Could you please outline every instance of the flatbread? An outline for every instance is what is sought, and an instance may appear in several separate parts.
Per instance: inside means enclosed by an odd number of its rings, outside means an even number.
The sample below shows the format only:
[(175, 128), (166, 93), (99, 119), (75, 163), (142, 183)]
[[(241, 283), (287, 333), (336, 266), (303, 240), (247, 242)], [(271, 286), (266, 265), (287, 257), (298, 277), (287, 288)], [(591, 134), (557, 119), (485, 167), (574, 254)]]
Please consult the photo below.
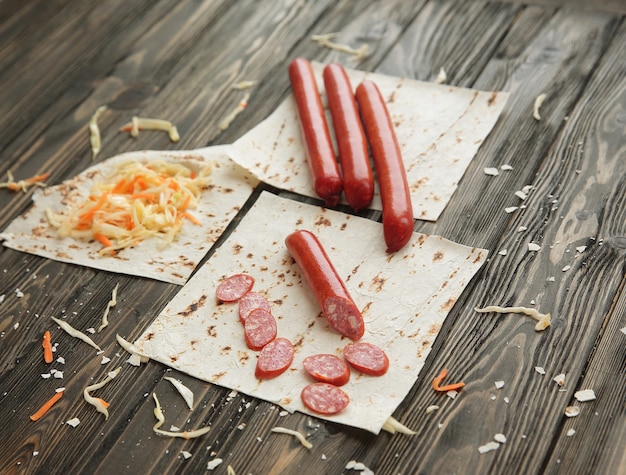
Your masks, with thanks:
[[(0, 235), (7, 247), (56, 260), (119, 273), (141, 276), (181, 285), (185, 283), (197, 265), (249, 197), (258, 180), (228, 158), (225, 151), (229, 146), (219, 146), (190, 151), (139, 151), (122, 154), (92, 166), (77, 176), (59, 185), (38, 189), (33, 194), (33, 206), (23, 215), (15, 219)], [(46, 217), (46, 208), (58, 213), (71, 207), (72, 203), (80, 203), (87, 198), (93, 185), (114, 171), (119, 164), (130, 160), (146, 161), (159, 160), (180, 162), (197, 171), (211, 161), (213, 168), (210, 178), (210, 187), (201, 194), (197, 209), (192, 212), (200, 220), (201, 225), (185, 222), (176, 240), (162, 249), (159, 239), (146, 239), (133, 248), (123, 249), (114, 256), (97, 254), (102, 247), (99, 242), (58, 237), (57, 231), (50, 225)]]
[[(415, 219), (436, 221), (450, 199), (473, 157), (494, 126), (508, 98), (507, 92), (487, 92), (402, 78), (350, 69), (346, 69), (354, 90), (364, 78), (374, 80), (385, 99), (393, 121), (407, 172)], [(294, 98), (291, 94), (270, 116), (233, 143), (230, 153), (232, 158), (260, 179), (274, 186), (318, 199), (313, 187), (300, 130)], [(324, 64), (313, 62), (312, 64), (326, 111), (331, 135), (334, 139), (332, 119), (328, 110), (322, 75)], [(377, 188), (370, 209), (382, 209)]]
[[(197, 378), (277, 404), (289, 411), (298, 411), (321, 417), (305, 408), (300, 399), (301, 389), (311, 381), (303, 370), (302, 361), (306, 356), (322, 353), (342, 354), (342, 348), (350, 342), (329, 327), (284, 244), (285, 236), (298, 229), (308, 229), (318, 236), (364, 317), (366, 330), (362, 341), (371, 342), (385, 349), (390, 359), (390, 370), (382, 377), (371, 377), (353, 371), (350, 382), (342, 387), (352, 399), (350, 405), (340, 414), (323, 418), (377, 433), (414, 384), (444, 320), (465, 287), (484, 262), (488, 254), (486, 250), (466, 247), (438, 237), (415, 233), (410, 243), (397, 253), (389, 255), (381, 239), (382, 225), (370, 220), (283, 198), (264, 191), (233, 232), (172, 300), (135, 344), (142, 354)], [(260, 381), (254, 375), (258, 352), (249, 350), (245, 343), (243, 327), (239, 320), (237, 304), (218, 304), (215, 295), (216, 286), (226, 277), (238, 273), (248, 273), (256, 279), (253, 290), (267, 296), (278, 323), (278, 336), (290, 339), (296, 351), (292, 367), (276, 379)]]

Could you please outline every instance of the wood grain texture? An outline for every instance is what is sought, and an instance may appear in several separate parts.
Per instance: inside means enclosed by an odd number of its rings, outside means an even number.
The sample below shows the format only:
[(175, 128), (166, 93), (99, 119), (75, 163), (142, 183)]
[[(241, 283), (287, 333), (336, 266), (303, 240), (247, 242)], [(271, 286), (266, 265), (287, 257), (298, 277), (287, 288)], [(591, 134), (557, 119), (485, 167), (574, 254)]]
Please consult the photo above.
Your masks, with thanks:
[[(18, 179), (48, 170), (55, 184), (92, 164), (86, 124), (98, 105), (109, 106), (100, 120), (104, 146), (98, 160), (137, 149), (189, 149), (232, 142), (271, 113), (289, 91), (287, 64), (295, 56), (428, 81), (444, 66), (449, 84), (485, 90), (505, 90), (511, 94), (504, 113), (470, 165), (448, 207), (436, 223), (416, 222), (416, 230), (491, 250), (491, 259), (455, 304), (415, 385), (394, 416), (418, 432), (415, 436), (367, 433), (300, 414), (287, 415), (274, 405), (203, 382), (153, 362), (137, 368), (124, 363), (128, 357), (115, 341), (116, 334), (134, 341), (178, 291), (179, 286), (65, 264), (0, 248), (0, 381), (0, 470), (4, 473), (204, 473), (210, 460), (224, 459), (212, 473), (225, 473), (229, 464), (240, 474), (358, 473), (345, 468), (350, 459), (362, 462), (376, 473), (618, 473), (626, 467), (624, 335), (618, 330), (625, 327), (624, 260), (626, 251), (624, 118), (626, 82), (621, 60), (626, 42), (623, 9), (611, 0), (568, 3), (549, 0), (496, 2), (440, 0), (405, 1), (270, 1), (92, 2), (35, 0), (31, 2), (0, 1), (0, 174), (12, 170)], [(108, 328), (92, 336), (113, 361), (104, 365), (94, 349), (62, 332), (49, 317), (63, 317), (80, 329), (97, 328), (115, 283), (121, 285)], [(177, 124), (183, 138), (175, 145), (159, 132), (145, 132), (133, 140), (117, 129), (133, 115), (168, 118)], [(528, 316), (477, 314), (473, 307), (488, 304), (533, 306), (553, 314), (553, 326), (539, 334)], [(211, 432), (197, 440), (170, 439), (154, 434), (153, 393), (158, 394), (167, 423), (188, 430), (209, 425)], [(66, 394), (44, 419), (32, 424), (28, 418), (50, 395), (53, 384), (40, 376), (53, 368), (62, 370)], [(108, 421), (82, 400), (82, 389), (122, 365), (121, 375), (95, 394), (111, 403)], [(338, 42), (357, 46), (368, 44), (368, 55), (360, 60), (316, 45), (310, 35), (339, 31)], [(29, 207), (31, 195), (0, 190), (0, 229)], [(216, 125), (243, 97), (229, 86), (240, 80), (256, 80), (247, 109), (222, 133)], [(455, 400), (433, 392), (430, 381), (444, 367), (467, 385)], [(41, 354), (41, 335), (49, 328), (65, 363), (44, 364)], [(317, 202), (261, 184), (215, 246), (219, 246), (263, 190), (306, 202)], [(196, 395), (191, 412), (165, 376), (181, 379)], [(301, 431), (314, 445), (309, 451), (290, 436), (270, 432), (277, 425)], [(500, 431), (508, 438), (497, 451), (480, 455), (477, 449)], [(597, 401), (577, 404), (575, 390), (594, 388)], [(484, 175), (483, 167), (510, 164), (514, 170), (495, 177)], [(532, 118), (532, 104), (540, 93), (548, 94), (538, 122)], [(566, 420), (564, 407), (581, 404), (580, 417)], [(567, 385), (560, 389), (551, 378), (565, 372)], [(534, 185), (523, 202), (513, 192)], [(358, 214), (379, 221), (380, 212), (362, 211)], [(82, 422), (74, 429), (63, 423), (75, 416)], [(542, 245), (539, 252), (528, 252), (529, 241)], [(428, 415), (424, 409), (434, 403), (441, 409)], [(506, 206), (520, 206), (514, 213), (504, 213)]]

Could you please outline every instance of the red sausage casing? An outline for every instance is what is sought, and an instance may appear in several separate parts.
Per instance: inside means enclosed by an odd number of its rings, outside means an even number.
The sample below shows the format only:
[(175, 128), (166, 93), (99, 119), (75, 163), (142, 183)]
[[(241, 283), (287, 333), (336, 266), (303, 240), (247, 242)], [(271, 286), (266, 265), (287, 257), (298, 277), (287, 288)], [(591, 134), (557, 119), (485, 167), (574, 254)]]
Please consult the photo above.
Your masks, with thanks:
[(413, 233), (414, 223), (413, 211), (406, 173), (402, 159), (401, 152), (390, 116), (383, 98), (375, 83), (366, 79), (357, 87), (356, 98), (370, 147), (379, 185), (382, 204), (382, 216), (384, 236), (387, 247), (387, 252), (394, 252), (402, 248), (410, 239)]
[(330, 206), (336, 206), (343, 189), (343, 184), (332, 144), (323, 106), (311, 64), (305, 58), (295, 58), (289, 65), (289, 76), (297, 108), (301, 131), (305, 143), (310, 171), (314, 180), (314, 188), (317, 194)]
[(323, 77), (329, 107), (331, 112), (343, 178), (343, 186), (346, 199), (348, 203), (355, 211), (366, 207), (371, 203), (374, 192), (374, 180), (370, 162), (367, 141), (350, 81), (343, 66), (337, 63), (331, 63), (324, 68)]
[(299, 230), (287, 236), (286, 241), (287, 248), (299, 267), (302, 275), (310, 287), (321, 309), (324, 316), (332, 327), (341, 334), (353, 340), (357, 340), (364, 335), (364, 323), (362, 315), (349, 294), (342, 279), (340, 278), (320, 242), (314, 234), (305, 230)]

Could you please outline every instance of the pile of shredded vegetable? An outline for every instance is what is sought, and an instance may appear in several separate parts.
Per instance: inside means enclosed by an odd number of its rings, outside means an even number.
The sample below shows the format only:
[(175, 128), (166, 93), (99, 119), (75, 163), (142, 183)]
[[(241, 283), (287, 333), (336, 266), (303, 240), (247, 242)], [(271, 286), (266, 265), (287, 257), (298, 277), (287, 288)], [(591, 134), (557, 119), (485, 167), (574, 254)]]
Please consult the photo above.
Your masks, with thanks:
[(199, 226), (200, 222), (189, 210), (197, 209), (198, 199), (203, 189), (208, 185), (211, 166), (205, 166), (197, 175), (189, 168), (181, 164), (158, 160), (145, 164), (135, 161), (131, 161), (120, 165), (111, 177), (93, 187), (87, 200), (75, 208), (63, 213), (57, 213), (47, 210), (47, 217), (51, 225), (57, 229), (59, 236), (99, 241), (104, 246), (100, 251), (100, 255), (109, 254), (135, 245), (147, 238), (156, 237), (162, 240), (162, 249), (175, 239), (185, 219)]

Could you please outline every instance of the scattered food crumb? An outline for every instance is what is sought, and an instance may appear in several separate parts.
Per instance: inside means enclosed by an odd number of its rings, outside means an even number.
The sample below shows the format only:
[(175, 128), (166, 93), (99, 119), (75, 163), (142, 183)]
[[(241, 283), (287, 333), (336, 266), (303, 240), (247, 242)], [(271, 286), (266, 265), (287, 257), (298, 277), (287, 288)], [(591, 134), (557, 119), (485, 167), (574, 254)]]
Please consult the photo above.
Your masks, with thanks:
[(503, 400), (506, 404), (509, 404), (510, 403), (510, 399), (508, 397), (504, 397)]
[(499, 442), (492, 441), (488, 443), (479, 447), (478, 450), (480, 454), (483, 454), (488, 452), (491, 451), (497, 450), (500, 446)]
[(536, 366), (535, 369), (536, 372), (540, 374), (545, 375), (546, 373), (545, 369), (542, 367)]
[(625, 334), (626, 336), (626, 327), (625, 327), (620, 330), (623, 334)]
[(186, 451), (182, 450), (184, 451), (181, 451), (181, 453), (184, 458), (184, 459), (188, 459), (193, 455), (190, 452)]
[(447, 80), (447, 74), (444, 68), (442, 66), (439, 71), (437, 76), (434, 81), (435, 84), (444, 84)]
[(71, 419), (67, 421), (66, 420), (66, 424), (71, 426), (72, 427), (76, 427), (80, 424), (80, 420), (76, 417), (75, 417)]
[(507, 440), (505, 435), (501, 433), (497, 433), (496, 435), (495, 433), (494, 440), (497, 442), (502, 443), (506, 443), (506, 439)]
[(299, 432), (294, 430), (282, 427), (275, 427), (271, 429), (271, 432), (291, 435), (297, 438), (303, 447), (310, 449), (314, 446), (310, 442), (306, 440), (305, 436)]
[(527, 230), (528, 229), (527, 226), (519, 226), (517, 230), (519, 232), (523, 232)]
[(568, 417), (575, 417), (579, 415), (580, 413), (580, 408), (577, 406), (567, 406), (565, 410), (565, 416)]
[(515, 195), (516, 196), (522, 200), (527, 200), (525, 199), (529, 196), (527, 194), (520, 190), (519, 190), (514, 193)]
[(553, 378), (553, 381), (557, 383), (560, 387), (564, 386), (565, 382), (565, 375), (566, 374), (562, 373)]
[(513, 170), (513, 167), (511, 165), (507, 164), (502, 164), (504, 165), (501, 165), (500, 169), (504, 171), (509, 171)]
[(431, 405), (427, 407), (425, 411), (427, 415), (431, 413), (434, 412), (440, 408), (438, 405)]
[(576, 431), (573, 429), (569, 429), (566, 434), (568, 437), (572, 437), (571, 436), (575, 435)]
[(542, 93), (535, 99), (533, 107), (533, 115), (534, 119), (538, 121), (542, 119), (540, 115), (539, 110), (546, 98), (547, 97), (545, 93)]
[(111, 359), (105, 356), (102, 356), (101, 363), (102, 365), (106, 364), (111, 361)]
[(223, 463), (223, 459), (219, 458), (216, 458), (208, 462), (207, 467), (208, 470), (213, 470), (221, 464)]
[(279, 416), (282, 417), (284, 417), (288, 415), (289, 414), (288, 411), (284, 410), (283, 410), (279, 412)]
[(326, 34), (314, 35), (310, 38), (321, 46), (337, 51), (353, 55), (356, 60), (360, 60), (364, 58), (367, 54), (368, 49), (368, 45), (364, 44), (357, 49), (351, 47), (347, 45), (336, 43), (330, 40), (336, 38), (339, 34), (337, 33), (330, 33)]
[(451, 390), (446, 392), (447, 396), (452, 399), (455, 399), (458, 394), (458, 391), (454, 390)]
[(497, 176), (499, 175), (499, 171), (497, 168), (493, 167), (486, 167), (484, 168), (484, 172), (486, 175), (493, 176)]
[(555, 280), (556, 280), (554, 276), (551, 276), (547, 278), (546, 281), (549, 282), (555, 282)]
[(493, 312), (502, 314), (507, 313), (520, 313), (529, 316), (537, 321), (535, 328), (536, 331), (542, 331), (551, 325), (551, 313), (542, 314), (533, 308), (521, 307), (518, 306), (512, 307), (488, 306), (483, 308), (475, 308), (475, 311), (479, 313), (489, 313)]
[(580, 253), (582, 253), (586, 250), (587, 246), (583, 246), (585, 245), (576, 247), (576, 251)]
[(569, 265), (567, 265), (563, 267), (562, 270), (564, 272), (565, 272), (571, 269), (571, 266)]
[(494, 382), (496, 388), (499, 389), (503, 388), (505, 384), (505, 382), (501, 380)]
[(541, 248), (541, 246), (535, 243), (531, 243), (533, 242), (529, 243), (528, 244), (528, 250), (531, 251), (539, 251)]
[(520, 208), (516, 206), (510, 206), (512, 207), (507, 207), (505, 208), (505, 212), (508, 214), (510, 214), (514, 212)]
[(373, 474), (375, 473), (362, 463), (360, 462), (356, 462), (355, 460), (351, 460), (346, 464), (345, 468), (349, 470), (361, 471), (364, 475), (375, 475)]
[(503, 256), (507, 255), (508, 251), (507, 249), (503, 249), (499, 251), (498, 254)]
[(492, 397), (491, 395), (491, 400), (494, 400), (494, 402), (497, 398), (494, 394)]
[(596, 398), (594, 391), (591, 389), (587, 389), (585, 390), (577, 391), (574, 395), (575, 398), (580, 402), (584, 402), (589, 401), (597, 399)]

